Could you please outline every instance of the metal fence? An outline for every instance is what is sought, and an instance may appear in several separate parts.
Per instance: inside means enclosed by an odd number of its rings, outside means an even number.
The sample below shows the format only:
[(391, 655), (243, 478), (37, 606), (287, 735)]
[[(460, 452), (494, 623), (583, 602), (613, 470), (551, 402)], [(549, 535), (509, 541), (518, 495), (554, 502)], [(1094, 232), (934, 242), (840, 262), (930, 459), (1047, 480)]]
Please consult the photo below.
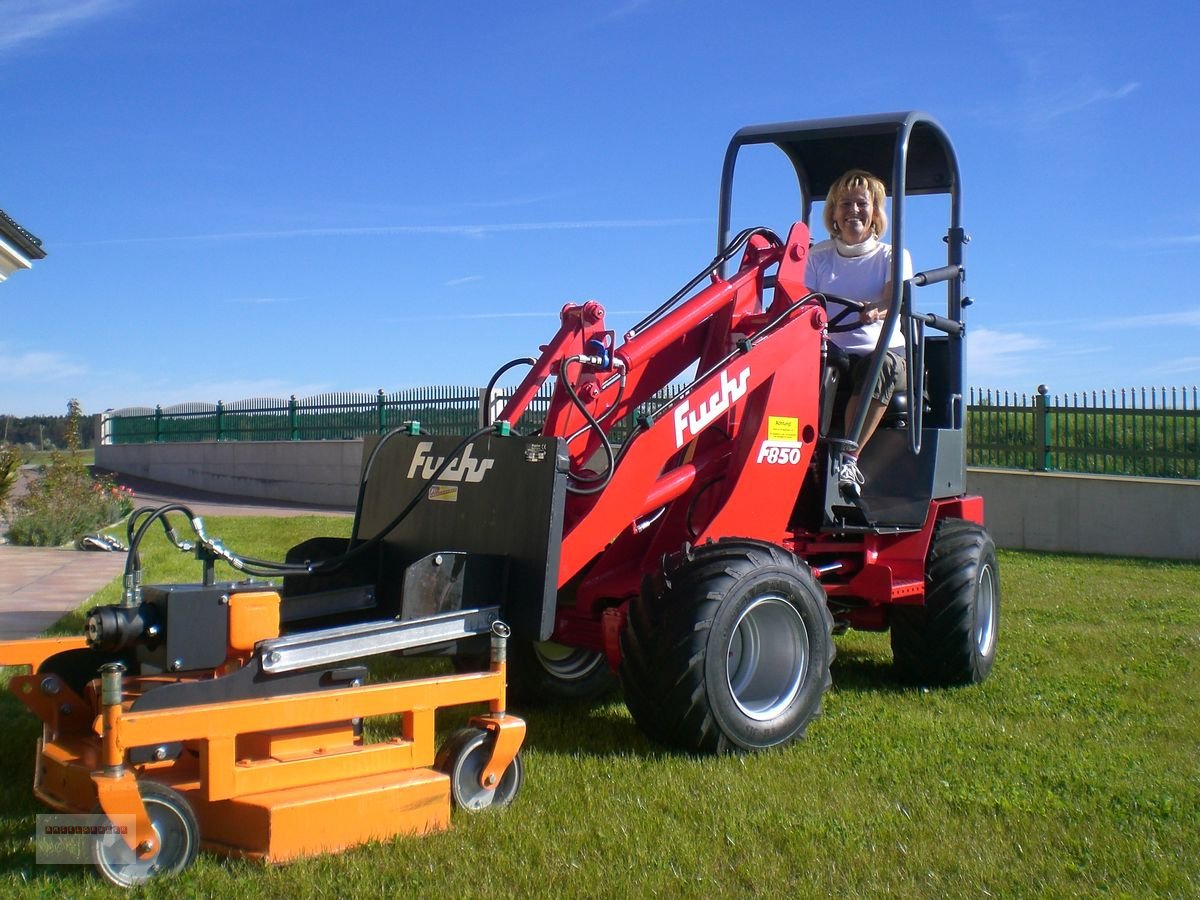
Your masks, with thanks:
[(476, 428), (481, 395), (479, 388), (462, 386), (437, 386), (392, 393), (330, 393), (300, 400), (293, 396), (288, 400), (261, 398), (230, 403), (189, 403), (168, 407), (122, 409), (105, 414), (102, 441), (118, 445), (157, 442), (227, 441), (257, 440), (264, 441), (352, 439), (371, 434), (380, 434), (414, 419), (433, 432), (468, 432)]
[[(433, 386), (389, 394), (349, 393), (327, 394), (305, 399), (291, 398), (287, 400), (264, 398), (229, 403), (187, 403), (165, 408), (130, 408), (108, 412), (102, 415), (101, 441), (114, 444), (214, 441), (270, 441), (348, 439), (383, 433), (408, 422), (419, 421), (422, 430), (434, 434), (467, 434), (480, 426), (483, 388), (463, 386)], [(526, 434), (542, 427), (551, 401), (553, 385), (547, 382), (530, 403), (523, 417), (514, 426)], [(616, 440), (624, 440), (633, 426), (635, 414), (654, 409), (679, 392), (683, 385), (665, 387), (634, 413), (614, 425), (610, 433)], [(504, 395), (497, 390), (493, 402)]]
[(1032, 470), (1200, 479), (1200, 418), (1197, 387), (1120, 389), (1053, 395), (1042, 385), (1034, 394), (972, 389), (969, 396), (967, 448), (968, 464)]
[[(971, 388), (967, 416), (967, 464), (1031, 470), (1135, 475), (1200, 479), (1200, 418), (1197, 387), (1184, 388), (1146, 388), (1052, 395), (1043, 387), (1031, 394)], [(126, 409), (105, 413), (101, 439), (112, 444), (202, 441), (351, 439), (384, 432), (413, 419), (430, 433), (463, 434), (479, 427), (482, 389), (468, 386), (437, 386), (395, 392), (327, 394), (301, 400), (257, 399), (228, 404), (192, 403), (169, 407)], [(546, 384), (515, 428), (527, 433), (541, 426), (550, 401), (551, 385)], [(638, 412), (651, 410), (679, 392), (679, 385), (663, 390)], [(614, 426), (614, 438), (621, 440), (632, 426), (632, 415)]]

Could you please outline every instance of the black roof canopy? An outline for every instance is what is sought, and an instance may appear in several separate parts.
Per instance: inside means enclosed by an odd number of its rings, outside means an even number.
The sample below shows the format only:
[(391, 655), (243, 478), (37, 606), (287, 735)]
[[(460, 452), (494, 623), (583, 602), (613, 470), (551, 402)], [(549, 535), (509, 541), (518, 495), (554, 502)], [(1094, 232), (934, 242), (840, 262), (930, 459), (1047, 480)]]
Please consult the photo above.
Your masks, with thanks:
[(849, 168), (863, 168), (882, 179), (896, 207), (897, 195), (950, 193), (953, 219), (957, 222), (960, 184), (957, 159), (947, 133), (929, 114), (911, 111), (750, 126), (740, 129), (731, 140), (726, 153), (722, 175), (719, 216), (719, 240), (726, 241), (731, 208), (733, 174), (738, 150), (747, 145), (774, 144), (787, 156), (795, 170), (802, 200), (803, 217), (807, 221), (813, 200), (824, 199), (832, 183)]

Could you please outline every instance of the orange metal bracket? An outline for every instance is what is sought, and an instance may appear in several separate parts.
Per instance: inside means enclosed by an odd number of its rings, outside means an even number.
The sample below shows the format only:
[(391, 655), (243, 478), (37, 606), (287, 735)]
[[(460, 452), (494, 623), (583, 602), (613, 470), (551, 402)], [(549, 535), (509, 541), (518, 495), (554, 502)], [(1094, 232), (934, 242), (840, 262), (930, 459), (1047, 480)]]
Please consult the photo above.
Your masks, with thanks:
[(496, 787), (504, 773), (512, 763), (524, 741), (526, 730), (526, 724), (523, 719), (514, 716), (502, 714), (476, 716), (470, 719), (469, 724), (484, 728), (495, 735), (495, 741), (491, 755), (480, 776), (480, 786), (491, 790)]
[(85, 733), (91, 729), (90, 707), (55, 675), (36, 674), (16, 676), (10, 680), (9, 691), (46, 725), (51, 736), (56, 737), (62, 732)]
[(98, 772), (93, 774), (92, 779), (95, 784), (100, 807), (110, 819), (120, 816), (133, 816), (134, 826), (132, 831), (121, 834), (127, 846), (141, 859), (153, 858), (159, 851), (158, 839), (140, 794), (136, 777), (132, 771), (126, 771), (119, 775), (111, 776)]
[(86, 639), (81, 636), (73, 637), (39, 638), (0, 642), (0, 666), (28, 666), (34, 673), (46, 659), (60, 652), (73, 649), (81, 649), (87, 646)]

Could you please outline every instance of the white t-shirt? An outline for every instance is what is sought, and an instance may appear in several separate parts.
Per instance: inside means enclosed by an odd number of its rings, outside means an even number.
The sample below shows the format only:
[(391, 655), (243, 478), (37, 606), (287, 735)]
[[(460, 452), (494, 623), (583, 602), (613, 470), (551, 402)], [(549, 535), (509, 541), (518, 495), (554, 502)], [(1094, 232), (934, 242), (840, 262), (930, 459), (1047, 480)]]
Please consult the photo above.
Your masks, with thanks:
[[(820, 242), (812, 247), (808, 256), (805, 280), (809, 290), (825, 292), (863, 302), (874, 302), (879, 300), (884, 286), (891, 276), (891, 246), (873, 237), (867, 240), (873, 245), (863, 255), (852, 257), (839, 255), (833, 239)], [(852, 331), (830, 334), (830, 340), (850, 353), (862, 354), (874, 350), (882, 331), (883, 319), (873, 323), (861, 324)], [(898, 322), (892, 334), (889, 348), (904, 348), (902, 329)], [(913, 275), (910, 254), (904, 250), (902, 277), (906, 279)], [(843, 310), (841, 305), (831, 302), (829, 312), (831, 318)], [(852, 321), (854, 312), (842, 322)]]

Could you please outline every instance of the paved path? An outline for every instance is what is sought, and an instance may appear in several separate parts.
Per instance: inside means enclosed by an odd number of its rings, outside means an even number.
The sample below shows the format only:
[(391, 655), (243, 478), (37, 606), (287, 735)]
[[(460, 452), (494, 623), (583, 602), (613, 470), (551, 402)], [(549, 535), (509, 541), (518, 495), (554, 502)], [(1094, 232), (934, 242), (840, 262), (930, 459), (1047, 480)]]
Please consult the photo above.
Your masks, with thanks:
[(30, 637), (45, 631), (66, 613), (77, 608), (95, 592), (122, 573), (126, 558), (124, 553), (85, 552), (69, 549), (5, 546), (0, 544), (0, 640)]
[[(10, 544), (0, 544), (0, 640), (32, 637), (44, 631), (65, 614), (79, 607), (96, 592), (122, 574), (126, 559), (125, 553), (87, 552), (73, 549), (17, 547)], [(161, 505), (168, 502), (183, 502), (198, 516), (229, 515), (286, 516), (305, 514), (348, 514), (346, 509), (296, 505), (214, 494), (121, 475), (117, 480), (134, 490), (137, 505)]]

